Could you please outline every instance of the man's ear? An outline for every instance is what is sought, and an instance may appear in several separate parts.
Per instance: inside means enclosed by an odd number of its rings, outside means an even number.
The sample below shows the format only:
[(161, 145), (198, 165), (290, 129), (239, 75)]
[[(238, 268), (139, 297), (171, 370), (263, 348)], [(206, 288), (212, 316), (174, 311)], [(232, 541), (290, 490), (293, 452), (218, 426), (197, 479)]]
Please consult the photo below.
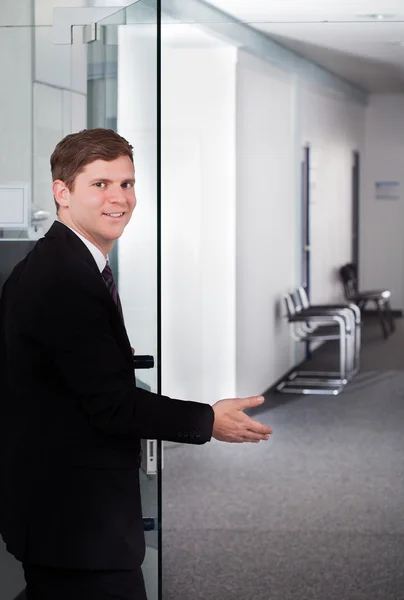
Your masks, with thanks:
[(64, 207), (68, 207), (70, 198), (69, 195), (69, 191), (67, 187), (63, 181), (59, 180), (55, 180), (52, 185), (52, 189), (55, 200), (58, 204), (60, 206)]

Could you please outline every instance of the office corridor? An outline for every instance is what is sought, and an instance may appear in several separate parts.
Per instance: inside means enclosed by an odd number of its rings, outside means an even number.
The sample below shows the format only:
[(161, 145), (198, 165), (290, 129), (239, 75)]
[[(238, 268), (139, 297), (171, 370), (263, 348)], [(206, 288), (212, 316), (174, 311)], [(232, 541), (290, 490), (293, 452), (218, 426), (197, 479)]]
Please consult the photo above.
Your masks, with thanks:
[[(215, 441), (202, 447), (168, 446), (165, 457), (163, 519), (163, 600), (404, 600), (404, 320), (397, 321), (397, 333), (387, 341), (382, 341), (377, 321), (370, 318), (363, 328), (362, 371), (339, 397), (290, 396), (267, 393), (265, 405), (251, 413), (273, 428), (272, 440), (256, 445), (226, 445)], [(331, 346), (320, 360), (328, 359), (334, 350)]]

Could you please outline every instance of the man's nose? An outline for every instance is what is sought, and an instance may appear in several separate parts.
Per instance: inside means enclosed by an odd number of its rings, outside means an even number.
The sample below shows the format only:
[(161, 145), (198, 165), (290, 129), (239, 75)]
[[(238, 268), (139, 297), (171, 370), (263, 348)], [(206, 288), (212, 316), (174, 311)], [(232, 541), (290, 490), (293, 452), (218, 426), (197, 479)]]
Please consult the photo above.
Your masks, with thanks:
[(122, 202), (126, 202), (126, 199), (125, 190), (123, 189), (119, 186), (120, 187), (111, 188), (110, 191), (109, 200), (117, 202), (121, 201)]

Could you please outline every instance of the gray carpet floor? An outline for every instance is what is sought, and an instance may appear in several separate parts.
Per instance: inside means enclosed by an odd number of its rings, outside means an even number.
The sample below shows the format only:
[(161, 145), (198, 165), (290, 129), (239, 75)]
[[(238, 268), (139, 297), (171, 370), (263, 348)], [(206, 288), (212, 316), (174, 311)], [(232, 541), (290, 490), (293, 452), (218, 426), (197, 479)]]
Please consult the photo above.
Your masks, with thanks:
[[(376, 319), (365, 322), (363, 333), (362, 370), (340, 396), (293, 396), (267, 392), (265, 405), (250, 414), (274, 428), (270, 441), (247, 445), (231, 445), (214, 441), (202, 447), (167, 445), (163, 478), (163, 599), (171, 600), (404, 600), (404, 320), (399, 320), (397, 332), (387, 341), (382, 340)], [(335, 359), (335, 349), (331, 346), (312, 360), (325, 365)]]
[[(202, 447), (166, 444), (163, 497), (163, 600), (404, 600), (404, 319), (398, 322), (398, 331), (387, 342), (381, 339), (377, 320), (365, 323), (361, 373), (339, 397), (287, 396), (267, 391), (265, 405), (250, 413), (274, 428), (271, 440), (255, 445), (230, 445), (214, 441)], [(23, 586), (21, 567), (5, 550), (0, 541), (0, 600), (10, 600)], [(327, 369), (335, 359), (335, 347), (330, 346), (313, 360)]]

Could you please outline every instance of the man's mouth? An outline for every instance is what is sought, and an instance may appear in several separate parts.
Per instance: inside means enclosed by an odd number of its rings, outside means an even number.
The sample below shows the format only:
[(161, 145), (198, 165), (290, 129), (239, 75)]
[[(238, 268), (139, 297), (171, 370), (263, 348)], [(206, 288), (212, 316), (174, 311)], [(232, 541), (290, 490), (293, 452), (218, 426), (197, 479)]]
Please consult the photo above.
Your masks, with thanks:
[(122, 217), (125, 213), (123, 212), (119, 212), (121, 213), (102, 213), (105, 215), (114, 218), (118, 218)]

